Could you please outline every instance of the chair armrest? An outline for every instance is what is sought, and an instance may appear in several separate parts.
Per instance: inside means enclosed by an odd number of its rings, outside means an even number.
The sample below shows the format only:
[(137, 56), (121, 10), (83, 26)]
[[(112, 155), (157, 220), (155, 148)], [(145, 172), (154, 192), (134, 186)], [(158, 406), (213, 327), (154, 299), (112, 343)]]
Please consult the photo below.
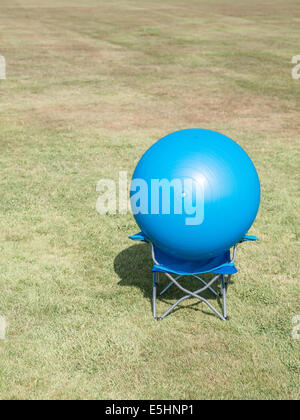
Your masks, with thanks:
[(130, 236), (129, 235), (129, 239), (136, 241), (148, 242), (148, 239), (143, 232), (140, 232), (134, 235)]
[(259, 239), (255, 236), (249, 235), (245, 235), (240, 241), (239, 243), (242, 243), (248, 241), (258, 241)]

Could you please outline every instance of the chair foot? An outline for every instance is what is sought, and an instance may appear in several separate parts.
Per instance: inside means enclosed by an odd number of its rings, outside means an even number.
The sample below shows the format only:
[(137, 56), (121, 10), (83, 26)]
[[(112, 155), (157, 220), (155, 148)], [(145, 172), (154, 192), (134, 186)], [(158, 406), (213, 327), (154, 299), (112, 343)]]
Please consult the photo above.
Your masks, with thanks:
[(228, 317), (227, 315), (225, 318), (226, 321), (229, 321), (230, 319), (229, 315)]

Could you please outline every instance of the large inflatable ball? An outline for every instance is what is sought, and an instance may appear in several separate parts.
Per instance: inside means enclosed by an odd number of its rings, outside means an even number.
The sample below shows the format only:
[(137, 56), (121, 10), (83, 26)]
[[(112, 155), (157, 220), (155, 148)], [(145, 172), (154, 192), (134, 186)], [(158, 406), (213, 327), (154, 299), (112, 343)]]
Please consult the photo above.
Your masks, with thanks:
[(247, 232), (254, 221), (258, 211), (260, 200), (260, 183), (255, 167), (246, 152), (234, 141), (218, 132), (202, 129), (187, 129), (170, 134), (153, 144), (140, 159), (134, 172), (130, 188), (131, 206), (136, 221), (140, 228), (154, 245), (167, 254), (185, 260), (206, 260), (217, 256), (237, 243)]

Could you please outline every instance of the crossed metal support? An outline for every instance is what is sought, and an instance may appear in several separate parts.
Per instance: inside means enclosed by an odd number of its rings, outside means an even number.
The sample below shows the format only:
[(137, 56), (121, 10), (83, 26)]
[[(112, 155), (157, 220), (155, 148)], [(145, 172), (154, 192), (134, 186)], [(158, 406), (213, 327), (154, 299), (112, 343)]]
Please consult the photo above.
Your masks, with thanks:
[[(175, 302), (163, 315), (157, 317), (157, 310), (156, 306), (157, 296), (157, 290), (159, 283), (159, 272), (155, 271), (153, 274), (153, 314), (154, 318), (158, 321), (164, 318), (179, 304), (186, 299), (194, 297), (203, 302), (222, 320), (226, 322), (229, 318), (227, 316), (226, 293), (226, 288), (225, 275), (221, 274), (218, 274), (212, 278), (208, 283), (198, 275), (193, 275), (193, 277), (199, 280), (205, 286), (201, 288), (194, 291), (191, 291), (183, 287), (178, 281), (181, 278), (185, 276), (179, 274), (177, 277), (173, 277), (170, 273), (164, 272), (164, 273), (171, 281), (159, 294), (160, 297), (162, 295), (174, 284), (182, 291), (186, 294)], [(220, 313), (213, 305), (200, 295), (206, 290), (210, 290), (215, 296), (222, 298), (223, 304), (223, 314)], [(221, 276), (221, 293), (219, 294), (211, 287)]]

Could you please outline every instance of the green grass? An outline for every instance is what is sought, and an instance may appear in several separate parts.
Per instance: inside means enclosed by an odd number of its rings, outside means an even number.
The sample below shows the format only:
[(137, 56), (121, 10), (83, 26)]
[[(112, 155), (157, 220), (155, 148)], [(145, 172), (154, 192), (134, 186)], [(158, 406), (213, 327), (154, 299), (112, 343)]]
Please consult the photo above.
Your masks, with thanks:
[[(299, 294), (299, 112), (300, 81), (291, 78), (291, 56), (299, 54), (300, 5), (298, 1), (241, 1), (152, 0), (72, 1), (1, 0), (0, 54), (7, 60), (7, 80), (0, 80), (0, 315), (6, 318), (8, 324), (6, 340), (0, 340), (0, 399), (146, 398), (299, 399), (299, 341), (292, 339), (292, 317), (300, 315)], [(228, 290), (229, 322), (223, 323), (202, 306), (186, 301), (179, 310), (158, 324), (151, 316), (151, 258), (147, 246), (131, 244), (127, 237), (138, 230), (131, 215), (100, 216), (95, 209), (97, 197), (96, 184), (103, 177), (117, 180), (120, 169), (132, 173), (140, 156), (155, 141), (167, 133), (186, 127), (201, 127), (217, 130), (237, 140), (248, 151), (256, 166), (262, 182), (262, 200), (259, 214), (251, 232), (261, 239), (259, 243), (240, 246), (237, 263), (239, 270)], [(170, 290), (166, 301), (173, 303), (179, 295)], [(167, 302), (159, 302), (159, 311), (167, 307)]]

